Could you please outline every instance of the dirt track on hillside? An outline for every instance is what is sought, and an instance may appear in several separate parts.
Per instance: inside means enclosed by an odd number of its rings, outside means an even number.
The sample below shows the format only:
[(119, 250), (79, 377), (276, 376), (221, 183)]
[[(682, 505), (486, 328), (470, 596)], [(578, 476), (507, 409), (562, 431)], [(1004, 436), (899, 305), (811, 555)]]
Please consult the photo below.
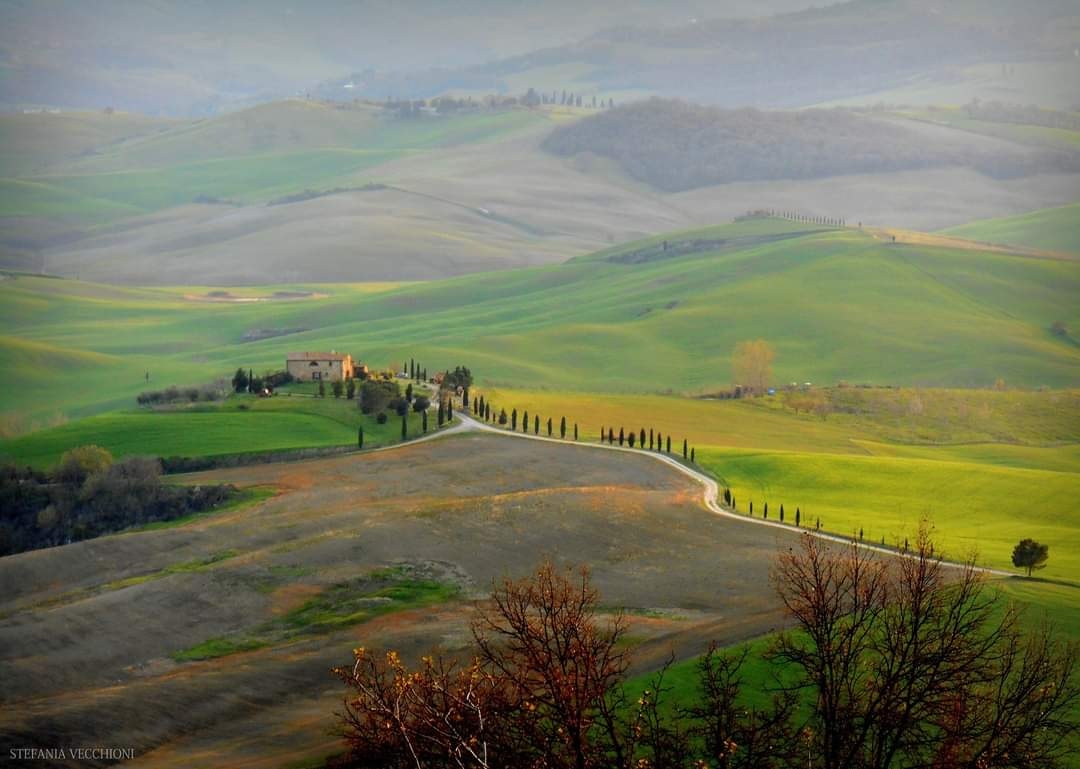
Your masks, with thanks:
[[(679, 657), (700, 653), (711, 638), (730, 643), (775, 628), (780, 618), (768, 578), (769, 562), (778, 547), (791, 545), (796, 535), (723, 519), (702, 508), (698, 484), (648, 457), (474, 433), (367, 455), (216, 471), (198, 478), (242, 484), (273, 484), (283, 492), (256, 507), (207, 518), (180, 528), (126, 534), (0, 559), (0, 677), (3, 681), (0, 748), (81, 744), (135, 747), (138, 766), (272, 766), (334, 750), (338, 742), (327, 733), (342, 692), (327, 670), (348, 660), (353, 646), (394, 646), (411, 658), (436, 645), (452, 650), (466, 648), (471, 601), (393, 614), (348, 629), (208, 661), (176, 663), (168, 655), (214, 637), (244, 632), (296, 606), (329, 586), (397, 562), (435, 568), (457, 580), (471, 599), (483, 596), (494, 577), (525, 574), (544, 554), (566, 563), (589, 562), (606, 605), (629, 607), (634, 618), (631, 634), (640, 640), (638, 668), (647, 668), (674, 650)], [(228, 551), (231, 556), (208, 567), (119, 587), (115, 583)]]

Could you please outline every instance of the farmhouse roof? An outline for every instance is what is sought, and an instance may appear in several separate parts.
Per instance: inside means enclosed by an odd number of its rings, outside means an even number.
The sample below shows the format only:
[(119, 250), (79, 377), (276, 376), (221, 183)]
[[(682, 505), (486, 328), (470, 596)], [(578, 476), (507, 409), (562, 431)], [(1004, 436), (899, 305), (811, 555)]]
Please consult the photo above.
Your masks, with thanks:
[(287, 360), (302, 360), (306, 361), (315, 360), (327, 360), (342, 361), (349, 357), (345, 354), (330, 352), (293, 352), (287, 354)]

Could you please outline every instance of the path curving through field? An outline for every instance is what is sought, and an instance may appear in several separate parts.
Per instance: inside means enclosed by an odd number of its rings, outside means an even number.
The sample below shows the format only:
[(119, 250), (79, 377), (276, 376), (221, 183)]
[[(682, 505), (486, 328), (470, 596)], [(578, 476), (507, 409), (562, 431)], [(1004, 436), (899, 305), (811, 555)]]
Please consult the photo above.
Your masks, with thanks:
[[(716, 481), (707, 475), (687, 465), (666, 453), (601, 443), (577, 442), (570, 440), (509, 430), (478, 421), (466, 412), (462, 411), (454, 414), (462, 420), (460, 424), (429, 437), (438, 437), (453, 432), (478, 431), (511, 436), (520, 438), (643, 455), (664, 463), (703, 485), (703, 502), (706, 508), (715, 514), (732, 520), (792, 532), (796, 528), (783, 523), (741, 515), (723, 508), (719, 503), (719, 487)], [(901, 552), (874, 544), (855, 541), (847, 537), (807, 528), (799, 528), (801, 532), (826, 541), (855, 546), (865, 550), (898, 557), (915, 558), (914, 554)], [(975, 571), (994, 576), (1012, 578), (1020, 576), (1005, 570), (976, 566)], [(942, 560), (942, 565), (954, 568), (964, 568), (966, 564)]]

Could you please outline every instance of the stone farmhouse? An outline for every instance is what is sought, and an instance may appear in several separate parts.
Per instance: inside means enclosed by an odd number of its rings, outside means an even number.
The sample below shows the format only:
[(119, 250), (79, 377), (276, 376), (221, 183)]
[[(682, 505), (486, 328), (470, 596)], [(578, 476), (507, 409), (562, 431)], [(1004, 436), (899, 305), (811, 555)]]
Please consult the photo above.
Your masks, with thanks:
[(332, 351), (328, 353), (322, 352), (296, 352), (287, 354), (286, 369), (297, 381), (343, 381), (347, 379), (366, 376), (367, 366), (354, 363), (352, 356)]

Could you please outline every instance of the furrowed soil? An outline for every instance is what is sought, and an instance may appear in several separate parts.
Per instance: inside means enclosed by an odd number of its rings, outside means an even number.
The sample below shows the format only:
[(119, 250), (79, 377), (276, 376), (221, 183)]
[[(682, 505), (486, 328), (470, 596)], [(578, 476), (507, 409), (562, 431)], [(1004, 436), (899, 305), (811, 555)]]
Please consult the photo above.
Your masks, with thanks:
[(279, 493), (255, 506), (205, 517), (176, 528), (126, 533), (0, 559), (0, 742), (15, 746), (108, 745), (136, 748), (135, 766), (302, 766), (340, 750), (332, 731), (344, 690), (329, 673), (331, 666), (349, 663), (353, 647), (396, 648), (410, 661), (436, 646), (452, 652), (468, 649), (470, 616), (497, 578), (527, 574), (545, 555), (563, 564), (589, 563), (607, 610), (627, 609), (637, 671), (658, 666), (672, 650), (680, 660), (703, 652), (710, 640), (733, 643), (771, 631), (782, 622), (767, 571), (776, 550), (794, 544), (794, 534), (722, 519), (702, 508), (700, 486), (648, 457), (485, 435), (464, 435), (395, 450), (294, 464), (239, 468), (189, 476), (184, 481), (276, 487)]

